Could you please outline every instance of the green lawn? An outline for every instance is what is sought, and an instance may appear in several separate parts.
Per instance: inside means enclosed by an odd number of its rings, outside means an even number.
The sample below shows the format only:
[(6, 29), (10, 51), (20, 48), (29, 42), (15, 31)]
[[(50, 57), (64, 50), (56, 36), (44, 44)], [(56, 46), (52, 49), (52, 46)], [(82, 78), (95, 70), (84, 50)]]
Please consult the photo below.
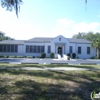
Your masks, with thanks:
[(53, 67), (70, 67), (83, 68), (100, 68), (100, 65), (74, 65), (60, 64), (51, 64), (47, 65), (35, 64), (10, 64), (4, 63), (0, 63), (0, 67), (36, 67), (40, 68)]
[(34, 71), (16, 70), (0, 70), (0, 100), (91, 100), (90, 95), (91, 92), (93, 91), (100, 92), (100, 71)]

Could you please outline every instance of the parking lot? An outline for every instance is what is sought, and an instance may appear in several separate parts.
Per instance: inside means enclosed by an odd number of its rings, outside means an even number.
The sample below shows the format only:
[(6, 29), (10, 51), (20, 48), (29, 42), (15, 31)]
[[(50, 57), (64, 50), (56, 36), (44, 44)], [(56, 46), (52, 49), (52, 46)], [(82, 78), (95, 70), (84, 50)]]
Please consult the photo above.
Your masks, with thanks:
[(35, 59), (20, 58), (0, 58), (0, 62), (3, 63), (3, 62), (6, 63), (20, 63), (18, 64), (23, 63), (32, 63), (36, 64), (34, 63), (39, 64), (57, 64), (55, 63), (60, 64), (70, 64), (68, 65), (75, 64), (95, 64), (93, 65), (98, 64), (100, 64), (100, 60), (96, 60), (88, 59), (85, 60), (81, 59), (73, 59), (69, 60), (59, 59), (37, 59), (33, 58)]

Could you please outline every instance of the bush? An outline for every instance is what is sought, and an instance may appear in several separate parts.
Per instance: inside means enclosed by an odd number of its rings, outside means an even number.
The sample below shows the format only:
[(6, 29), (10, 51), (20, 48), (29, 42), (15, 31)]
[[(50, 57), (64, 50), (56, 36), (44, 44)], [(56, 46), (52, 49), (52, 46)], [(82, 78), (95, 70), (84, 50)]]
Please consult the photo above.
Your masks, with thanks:
[(27, 56), (27, 58), (34, 58), (31, 56)]
[(71, 56), (69, 52), (67, 55), (67, 56)]
[(16, 58), (16, 56), (9, 56), (9, 58)]
[(94, 56), (89, 59), (98, 59), (97, 56)]
[(54, 53), (51, 53), (50, 56), (50, 58), (54, 58)]
[(73, 59), (76, 58), (76, 54), (74, 53), (72, 53), (72, 57)]
[(70, 60), (70, 53), (68, 53), (67, 56), (68, 56), (68, 60)]
[(8, 58), (8, 56), (4, 55), (5, 56), (0, 56), (0, 58)]
[(24, 56), (16, 56), (16, 58), (24, 58)]
[(35, 57), (38, 58), (42, 58), (39, 56)]
[(46, 56), (47, 55), (43, 52), (41, 55), (41, 58), (45, 58)]

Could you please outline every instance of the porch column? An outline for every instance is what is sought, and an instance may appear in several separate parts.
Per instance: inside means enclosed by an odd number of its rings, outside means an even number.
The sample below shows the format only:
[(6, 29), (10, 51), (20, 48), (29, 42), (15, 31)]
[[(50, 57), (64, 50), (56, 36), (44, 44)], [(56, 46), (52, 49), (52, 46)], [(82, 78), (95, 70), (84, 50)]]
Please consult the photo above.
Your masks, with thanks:
[(57, 50), (58, 46), (56, 44), (56, 53), (57, 55)]
[(63, 55), (65, 53), (64, 50), (64, 45), (62, 48), (63, 53), (62, 51)]

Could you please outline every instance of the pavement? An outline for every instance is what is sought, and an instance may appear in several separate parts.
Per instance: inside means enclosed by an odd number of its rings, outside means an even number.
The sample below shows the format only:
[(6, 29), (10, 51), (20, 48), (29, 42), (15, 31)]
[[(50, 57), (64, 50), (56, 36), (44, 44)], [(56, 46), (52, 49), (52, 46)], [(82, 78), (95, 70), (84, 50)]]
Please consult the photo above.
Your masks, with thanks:
[(10, 63), (14, 64), (12, 63), (16, 64), (27, 63), (31, 63), (44, 64), (52, 64), (50, 63), (54, 64), (58, 63), (56, 64), (63, 64), (76, 65), (85, 64), (96, 65), (100, 65), (100, 60), (86, 59), (73, 59), (69, 60), (63, 59), (40, 59), (36, 58), (38, 59), (34, 58), (30, 59), (24, 58), (0, 58), (0, 62), (3, 63)]

